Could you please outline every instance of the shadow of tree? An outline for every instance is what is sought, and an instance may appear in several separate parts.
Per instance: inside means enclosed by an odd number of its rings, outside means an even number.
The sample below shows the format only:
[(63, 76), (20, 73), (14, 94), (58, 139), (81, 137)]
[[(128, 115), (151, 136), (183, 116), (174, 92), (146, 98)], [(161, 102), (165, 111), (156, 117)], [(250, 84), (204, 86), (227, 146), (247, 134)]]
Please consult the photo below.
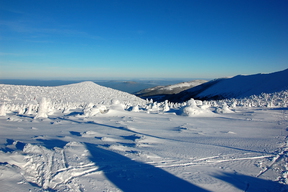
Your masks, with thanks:
[[(124, 156), (119, 154), (112, 151), (106, 150), (102, 148), (95, 144), (89, 143), (83, 143), (89, 151), (91, 155), (90, 160), (94, 162), (105, 175), (107, 179), (120, 189), (126, 192), (149, 192), (158, 191), (173, 192), (177, 191), (186, 192), (208, 192), (208, 191), (192, 184), (165, 171), (161, 169), (145, 163), (134, 161)], [(45, 147), (49, 149), (53, 149), (55, 147), (63, 148), (68, 142), (56, 139), (37, 139), (37, 141), (42, 142)], [(77, 133), (74, 135), (78, 135)]]
[(287, 186), (280, 183), (268, 180), (266, 180), (255, 177), (240, 174), (224, 173), (220, 175), (214, 175), (215, 178), (219, 179), (228, 183), (229, 183), (237, 188), (246, 192), (254, 192), (273, 191), (279, 191), (277, 192), (285, 191), (288, 189)]
[(94, 162), (104, 173), (107, 178), (116, 186), (123, 191), (128, 192), (148, 192), (159, 191), (172, 192), (179, 191), (183, 192), (187, 191), (192, 192), (206, 192), (208, 191), (192, 184), (169, 173), (161, 169), (145, 163), (134, 161), (126, 157), (114, 152), (103, 149), (94, 144), (89, 143), (85, 143), (86, 147), (90, 151), (91, 155), (90, 160)]
[(73, 131), (69, 131), (71, 135), (77, 136), (81, 136), (81, 133), (79, 132)]
[[(4, 153), (8, 152), (12, 152), (16, 150), (18, 150), (22, 151), (24, 148), (26, 144), (27, 143), (25, 143), (11, 139), (6, 139), (6, 144), (5, 142), (4, 146), (0, 146), (0, 151), (3, 151)], [(9, 145), (15, 145), (11, 147)]]

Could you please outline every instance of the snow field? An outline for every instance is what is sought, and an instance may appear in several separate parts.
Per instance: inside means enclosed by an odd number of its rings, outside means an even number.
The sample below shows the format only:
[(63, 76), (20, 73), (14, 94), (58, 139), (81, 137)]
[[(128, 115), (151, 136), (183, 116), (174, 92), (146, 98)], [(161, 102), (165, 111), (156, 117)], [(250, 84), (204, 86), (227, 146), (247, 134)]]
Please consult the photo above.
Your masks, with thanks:
[(228, 191), (287, 191), (288, 159), (287, 135), (288, 127), (287, 91), (278, 92), (273, 94), (263, 94), (243, 99), (236, 99), (217, 101), (198, 101), (192, 99), (183, 103), (178, 103), (145, 101), (134, 96), (99, 86), (90, 82), (56, 87), (38, 87), (1, 85), (0, 130), (0, 174), (1, 190), (8, 191), (158, 191)]

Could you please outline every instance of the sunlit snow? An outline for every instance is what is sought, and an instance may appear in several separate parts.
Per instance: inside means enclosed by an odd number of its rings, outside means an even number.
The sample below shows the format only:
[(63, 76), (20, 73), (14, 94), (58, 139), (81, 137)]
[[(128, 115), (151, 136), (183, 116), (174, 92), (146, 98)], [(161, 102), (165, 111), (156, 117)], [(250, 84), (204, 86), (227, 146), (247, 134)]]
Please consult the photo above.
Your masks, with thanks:
[(183, 103), (172, 103), (167, 101), (159, 103), (148, 100), (143, 100), (133, 95), (101, 86), (91, 82), (82, 83), (53, 87), (45, 87), (10, 85), (0, 85), (0, 185), (1, 191), (123, 191), (127, 192), (152, 191), (191, 191), (195, 192), (216, 191), (222, 192), (241, 191), (287, 191), (288, 175), (287, 153), (288, 149), (287, 141), (288, 121), (288, 91), (277, 92), (268, 94), (264, 93), (248, 97), (244, 99), (234, 99), (215, 101), (201, 101), (192, 99)]

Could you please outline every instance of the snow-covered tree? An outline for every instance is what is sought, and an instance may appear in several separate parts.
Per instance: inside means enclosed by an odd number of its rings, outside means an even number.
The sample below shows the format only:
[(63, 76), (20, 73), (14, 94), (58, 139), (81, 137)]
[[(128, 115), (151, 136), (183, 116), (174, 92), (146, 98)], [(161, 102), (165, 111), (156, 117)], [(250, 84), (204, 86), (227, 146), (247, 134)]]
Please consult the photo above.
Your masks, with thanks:
[(0, 104), (0, 116), (6, 116), (6, 107), (4, 102), (1, 106)]
[(47, 115), (48, 109), (48, 103), (45, 97), (43, 97), (39, 105), (37, 115), (33, 118), (37, 119), (38, 118), (46, 118), (49, 116)]

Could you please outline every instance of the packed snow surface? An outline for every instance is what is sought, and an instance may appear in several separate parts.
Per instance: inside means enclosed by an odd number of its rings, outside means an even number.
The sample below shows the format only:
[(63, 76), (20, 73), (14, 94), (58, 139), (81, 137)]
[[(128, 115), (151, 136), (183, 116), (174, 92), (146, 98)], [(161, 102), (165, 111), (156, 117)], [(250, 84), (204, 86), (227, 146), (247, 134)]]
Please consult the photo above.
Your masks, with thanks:
[(143, 191), (185, 191), (202, 192), (211, 191), (228, 192), (287, 191), (288, 177), (288, 142), (287, 138), (288, 124), (288, 92), (284, 90), (273, 93), (256, 95), (242, 99), (234, 99), (215, 101), (200, 101), (191, 99), (183, 103), (171, 103), (167, 101), (159, 103), (141, 99), (129, 94), (100, 86), (91, 82), (54, 87), (44, 87), (0, 85), (0, 185), (1, 191), (121, 191), (129, 192)]

